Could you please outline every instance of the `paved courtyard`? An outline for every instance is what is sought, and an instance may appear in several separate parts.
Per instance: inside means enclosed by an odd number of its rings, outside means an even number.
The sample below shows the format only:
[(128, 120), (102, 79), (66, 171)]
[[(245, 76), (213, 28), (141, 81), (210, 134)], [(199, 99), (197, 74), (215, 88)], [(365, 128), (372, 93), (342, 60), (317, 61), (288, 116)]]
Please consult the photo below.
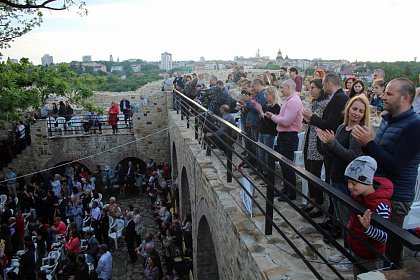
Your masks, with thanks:
[[(110, 241), (111, 252), (113, 257), (113, 280), (127, 280), (134, 279), (139, 280), (144, 279), (143, 275), (140, 272), (142, 264), (139, 258), (136, 263), (132, 264), (129, 263), (129, 256), (127, 251), (127, 247), (123, 239), (120, 239), (118, 245), (118, 250), (115, 249)], [(150, 199), (144, 195), (142, 196), (144, 197), (129, 195), (124, 197), (116, 197), (118, 203), (123, 211), (131, 204), (135, 207), (139, 207), (143, 218), (143, 224), (146, 228), (146, 232), (154, 234), (158, 233), (159, 229), (154, 219), (153, 212), (150, 208)], [(164, 275), (166, 275), (166, 269), (161, 249), (161, 243), (156, 236), (154, 238), (156, 247), (161, 257), (163, 267)]]

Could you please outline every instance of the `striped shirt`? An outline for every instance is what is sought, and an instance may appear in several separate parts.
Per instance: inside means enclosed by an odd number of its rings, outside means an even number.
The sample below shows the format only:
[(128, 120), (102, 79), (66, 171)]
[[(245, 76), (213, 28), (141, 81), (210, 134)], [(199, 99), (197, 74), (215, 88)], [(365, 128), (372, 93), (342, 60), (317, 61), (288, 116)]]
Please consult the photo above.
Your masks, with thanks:
[[(384, 244), (387, 240), (387, 233), (380, 229), (374, 226), (370, 225), (369, 226), (365, 231), (364, 231), (367, 236)], [(391, 211), (390, 207), (386, 204), (385, 203), (381, 203), (377, 206), (376, 211), (376, 213), (385, 219), (389, 219)]]

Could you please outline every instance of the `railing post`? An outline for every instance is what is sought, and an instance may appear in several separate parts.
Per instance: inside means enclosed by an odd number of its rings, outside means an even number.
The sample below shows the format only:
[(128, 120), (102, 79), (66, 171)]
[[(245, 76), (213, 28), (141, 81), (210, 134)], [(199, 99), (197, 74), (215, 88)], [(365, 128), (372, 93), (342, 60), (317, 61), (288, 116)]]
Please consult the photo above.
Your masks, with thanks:
[(231, 139), (232, 135), (232, 129), (229, 128), (226, 142), (226, 146), (227, 170), (227, 181), (228, 183), (232, 182), (232, 151), (233, 143)]
[(198, 139), (199, 134), (198, 136), (199, 129), (197, 128), (199, 128), (198, 123), (199, 114), (196, 113), (195, 115), (194, 122), (195, 138), (196, 139)]
[(177, 113), (178, 115), (179, 113), (179, 109), (178, 100), (175, 90), (173, 90), (173, 106)]
[(268, 153), (268, 174), (267, 178), (268, 182), (267, 188), (267, 192), (266, 197), (267, 195), (266, 208), (266, 213), (267, 215), (265, 223), (265, 234), (267, 235), (271, 235), (272, 233), (273, 222), (272, 224), (273, 217), (273, 208), (272, 206), (274, 202), (274, 186), (275, 178), (274, 174), (275, 170), (275, 163), (274, 156), (270, 153)]
[(179, 100), (179, 105), (181, 112), (181, 120), (184, 120), (184, 116), (183, 101), (181, 97)]
[[(186, 112), (187, 128), (190, 128), (190, 121), (189, 123), (190, 119), (190, 106), (188, 106), (187, 108), (186, 106), (185, 112)], [(189, 102), (185, 102), (186, 104)]]

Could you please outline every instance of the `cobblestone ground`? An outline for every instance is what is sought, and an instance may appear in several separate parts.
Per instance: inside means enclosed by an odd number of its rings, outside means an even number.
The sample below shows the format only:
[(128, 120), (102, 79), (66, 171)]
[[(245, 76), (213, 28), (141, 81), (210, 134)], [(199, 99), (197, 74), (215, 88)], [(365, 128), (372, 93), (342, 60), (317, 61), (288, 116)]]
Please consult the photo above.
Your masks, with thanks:
[[(129, 263), (129, 256), (127, 251), (127, 247), (123, 238), (120, 238), (118, 245), (118, 249), (116, 251), (110, 240), (111, 251), (113, 258), (113, 271), (112, 280), (128, 280), (132, 279), (141, 280), (144, 278), (140, 271), (142, 264), (139, 258), (135, 264)], [(156, 233), (158, 233), (159, 229), (154, 219), (153, 212), (150, 208), (150, 200), (146, 195), (140, 196), (129, 195), (124, 197), (116, 197), (118, 203), (123, 211), (131, 204), (135, 207), (139, 207), (143, 218), (143, 224), (145, 227), (147, 232), (154, 234), (155, 245), (159, 253), (163, 267), (164, 275), (166, 275), (166, 269), (161, 248), (161, 243), (156, 236)]]

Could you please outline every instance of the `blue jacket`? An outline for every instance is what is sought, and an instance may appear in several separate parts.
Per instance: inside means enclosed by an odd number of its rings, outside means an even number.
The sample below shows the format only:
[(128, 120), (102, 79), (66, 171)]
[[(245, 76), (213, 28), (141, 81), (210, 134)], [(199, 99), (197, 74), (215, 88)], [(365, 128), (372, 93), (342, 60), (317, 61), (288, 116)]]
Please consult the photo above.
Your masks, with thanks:
[(389, 113), (384, 115), (374, 141), (369, 142), (365, 149), (365, 153), (373, 157), (378, 162), (378, 168), (374, 176), (387, 178), (393, 182), (394, 186), (394, 193), (390, 199), (400, 201), (413, 201), (415, 194), (415, 188), (417, 175), (417, 171), (420, 161), (420, 117), (416, 115), (413, 108), (394, 117)]
[(261, 125), (260, 124), (261, 121), (259, 112), (257, 110), (254, 105), (251, 101), (254, 100), (261, 105), (263, 109), (267, 107), (267, 102), (264, 96), (265, 90), (266, 89), (262, 89), (252, 100), (247, 101), (246, 106), (248, 110), (246, 118), (246, 125), (252, 128), (257, 128)]

